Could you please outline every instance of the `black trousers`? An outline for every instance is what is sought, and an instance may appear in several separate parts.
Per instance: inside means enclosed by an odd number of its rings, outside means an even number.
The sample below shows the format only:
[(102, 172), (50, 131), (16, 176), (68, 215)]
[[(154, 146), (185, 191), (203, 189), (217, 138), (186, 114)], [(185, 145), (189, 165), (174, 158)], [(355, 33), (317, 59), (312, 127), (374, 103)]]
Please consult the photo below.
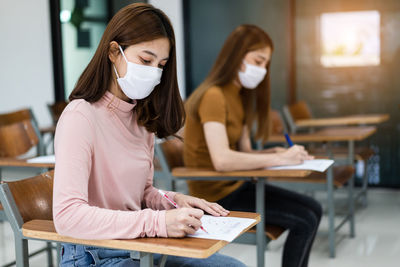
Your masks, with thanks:
[[(312, 198), (301, 194), (270, 185), (265, 184), (265, 224), (276, 225), (289, 230), (289, 234), (285, 243), (282, 257), (282, 267), (304, 267), (308, 266), (309, 255), (320, 221), (322, 214), (322, 209), (320, 204)], [(226, 197), (217, 202), (228, 210), (255, 212), (256, 206), (255, 199), (256, 185), (250, 182), (246, 182), (241, 187)]]

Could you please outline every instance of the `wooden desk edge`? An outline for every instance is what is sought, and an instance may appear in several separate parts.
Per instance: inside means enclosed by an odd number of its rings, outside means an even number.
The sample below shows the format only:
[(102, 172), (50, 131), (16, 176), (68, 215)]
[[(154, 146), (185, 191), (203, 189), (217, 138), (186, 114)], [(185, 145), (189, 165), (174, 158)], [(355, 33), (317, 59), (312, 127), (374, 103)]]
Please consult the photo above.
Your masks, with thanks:
[(306, 119), (297, 120), (295, 123), (297, 127), (314, 127), (323, 126), (344, 125), (348, 125), (371, 124), (378, 124), (382, 123), (386, 121), (390, 118), (389, 114), (370, 114), (369, 117), (367, 113), (367, 115), (357, 115), (345, 117), (318, 118)]
[(29, 163), (28, 164), (27, 159), (6, 158), (5, 158), (0, 158), (0, 167), (24, 167), (43, 168), (54, 168), (56, 164), (52, 163)]
[[(42, 240), (49, 240), (55, 242), (61, 242), (103, 247), (114, 249), (118, 249), (144, 252), (187, 257), (196, 258), (206, 258), (212, 255), (228, 244), (229, 242), (221, 240), (204, 239), (187, 237), (182, 239), (172, 238), (144, 238), (121, 240), (92, 240), (78, 239), (57, 234), (54, 227), (53, 221), (45, 220), (33, 220), (24, 224), (22, 228), (22, 232), (25, 237)], [(232, 216), (255, 219), (256, 221), (242, 232), (240, 235), (247, 231), (260, 222), (261, 218), (259, 214), (246, 212), (233, 212), (229, 215)], [(40, 230), (38, 226), (40, 224), (42, 230)], [(197, 246), (193, 246), (193, 241)]]
[(282, 177), (304, 177), (309, 175), (313, 172), (309, 170), (258, 170), (240, 171), (222, 172), (218, 172), (214, 170), (210, 169), (194, 168), (178, 167), (173, 169), (172, 170), (172, 175), (177, 178), (181, 178), (190, 179), (190, 177), (200, 177), (206, 179), (204, 180), (218, 178), (229, 177), (233, 178), (236, 177), (240, 178), (245, 177), (254, 177), (263, 178), (271, 176)]

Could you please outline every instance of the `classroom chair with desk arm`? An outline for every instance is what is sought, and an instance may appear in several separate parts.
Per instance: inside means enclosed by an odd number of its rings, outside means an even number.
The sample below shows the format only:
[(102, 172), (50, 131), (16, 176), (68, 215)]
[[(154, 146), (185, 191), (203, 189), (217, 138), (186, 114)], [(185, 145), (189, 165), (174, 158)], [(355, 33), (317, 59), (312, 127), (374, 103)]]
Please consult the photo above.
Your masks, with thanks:
[[(314, 119), (310, 108), (305, 101), (299, 101), (291, 105), (284, 106), (283, 111), (285, 122), (281, 118), (280, 121), (275, 121), (275, 123), (280, 123), (286, 126), (293, 135), (301, 129), (311, 132), (317, 130), (312, 127), (304, 127), (298, 126), (299, 122), (315, 121), (317, 125), (324, 126), (324, 119)], [(368, 162), (375, 153), (373, 149), (368, 146), (358, 146), (354, 151), (354, 156), (355, 160), (364, 162), (363, 175), (361, 178), (361, 189), (355, 199), (360, 199), (363, 206), (367, 205), (368, 176), (367, 169)], [(349, 120), (349, 118), (354, 118), (356, 117), (346, 116), (348, 117), (328, 118), (325, 127), (343, 126), (347, 126), (349, 123), (354, 125), (357, 120)], [(329, 149), (331, 153), (337, 161), (342, 161), (347, 159), (348, 148), (338, 144), (335, 146), (330, 145)], [(310, 154), (317, 155), (328, 155), (327, 147), (324, 143), (323, 146), (316, 147), (314, 144), (308, 147)], [(387, 117), (383, 115), (373, 115), (371, 118), (375, 117), (383, 119)], [(364, 121), (368, 123), (368, 120)]]
[[(165, 265), (166, 255), (171, 255), (196, 258), (207, 258), (229, 243), (221, 240), (186, 238), (179, 239), (175, 238), (142, 238), (126, 240), (90, 240), (80, 239), (59, 235), (55, 230), (52, 218), (52, 188), (54, 171), (50, 171), (34, 177), (14, 182), (3, 182), (0, 186), (0, 200), (3, 204), (8, 218), (11, 224), (15, 239), (16, 261), (17, 267), (24, 267), (29, 266), (28, 253), (28, 240), (34, 240), (49, 241), (59, 243), (70, 243), (83, 245), (125, 250), (131, 251), (131, 257), (140, 259), (140, 267), (148, 267), (153, 266), (153, 259), (152, 255), (155, 253), (164, 255), (161, 261), (161, 266)], [(248, 227), (250, 228), (260, 221), (260, 215), (255, 213), (237, 212), (232, 212), (232, 216), (255, 219), (255, 223)], [(52, 264), (51, 260), (48, 265)]]

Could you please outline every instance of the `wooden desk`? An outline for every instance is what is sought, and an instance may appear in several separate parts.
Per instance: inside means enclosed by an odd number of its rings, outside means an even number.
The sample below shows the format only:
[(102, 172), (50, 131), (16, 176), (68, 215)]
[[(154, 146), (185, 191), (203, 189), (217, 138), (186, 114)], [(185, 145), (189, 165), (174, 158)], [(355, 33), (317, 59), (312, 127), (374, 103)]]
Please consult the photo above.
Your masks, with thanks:
[[(326, 128), (310, 133), (298, 134), (294, 134), (290, 135), (291, 141), (299, 143), (322, 142), (329, 142), (352, 141), (361, 141), (369, 137), (375, 133), (377, 129), (373, 126), (361, 127), (332, 127)], [(273, 135), (269, 137), (268, 141), (271, 142), (285, 143), (287, 141), (283, 135)]]
[[(156, 253), (160, 254), (196, 258), (206, 258), (212, 255), (228, 244), (230, 242), (219, 240), (205, 239), (185, 237), (186, 238), (142, 238), (122, 240), (92, 240), (78, 239), (60, 235), (55, 230), (53, 221), (41, 220), (33, 220), (23, 224), (22, 229), (22, 235), (30, 239), (34, 239), (64, 243), (70, 243), (90, 246), (103, 247), (113, 249), (136, 251), (142, 253), (141, 257), (140, 266), (153, 266), (152, 254)], [(255, 219), (257, 221), (240, 233), (242, 234), (261, 221), (261, 217), (258, 213), (240, 212), (232, 211), (229, 216)]]
[(220, 172), (210, 169), (186, 168), (181, 167), (172, 169), (172, 175), (176, 178), (192, 180), (243, 180), (247, 181), (256, 180), (257, 184), (256, 189), (256, 212), (261, 215), (261, 220), (256, 229), (257, 260), (257, 267), (264, 267), (265, 258), (264, 257), (266, 241), (265, 240), (265, 185), (264, 187), (265, 182), (268, 177), (305, 177), (311, 174), (313, 171), (303, 170), (258, 170), (242, 171)]
[(319, 118), (306, 119), (296, 120), (295, 123), (296, 127), (300, 128), (301, 127), (315, 127), (338, 126), (360, 125), (367, 124), (379, 124), (388, 120), (390, 116), (387, 114), (368, 114), (364, 115), (354, 115), (341, 117)]
[(54, 163), (31, 163), (27, 162), (28, 159), (7, 158), (6, 158), (0, 158), (0, 168), (5, 167), (20, 167), (37, 168), (50, 169), (54, 169), (55, 165)]

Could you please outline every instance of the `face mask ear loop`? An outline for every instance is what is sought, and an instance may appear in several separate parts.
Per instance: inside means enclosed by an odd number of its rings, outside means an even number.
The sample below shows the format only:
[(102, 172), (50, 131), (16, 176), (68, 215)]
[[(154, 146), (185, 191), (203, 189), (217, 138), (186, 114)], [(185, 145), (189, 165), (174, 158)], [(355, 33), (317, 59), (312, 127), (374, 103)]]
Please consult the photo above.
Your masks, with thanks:
[(128, 61), (123, 51), (121, 46), (119, 44), (119, 48), (126, 62), (128, 63)]
[(113, 66), (115, 73), (117, 77), (118, 80), (120, 78), (116, 69), (115, 65), (113, 63)]

